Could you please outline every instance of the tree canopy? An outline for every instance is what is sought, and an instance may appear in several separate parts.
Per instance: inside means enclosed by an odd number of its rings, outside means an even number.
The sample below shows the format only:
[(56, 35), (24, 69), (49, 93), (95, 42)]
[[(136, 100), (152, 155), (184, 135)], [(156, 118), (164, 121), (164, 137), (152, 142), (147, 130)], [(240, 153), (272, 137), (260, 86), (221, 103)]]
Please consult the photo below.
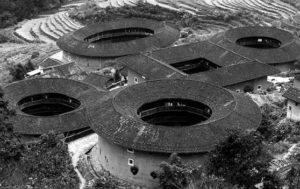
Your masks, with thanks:
[(276, 177), (268, 171), (269, 163), (271, 159), (270, 155), (266, 153), (262, 142), (262, 138), (257, 132), (243, 133), (239, 129), (236, 129), (228, 131), (228, 137), (223, 141), (218, 144), (214, 150), (210, 153), (209, 160), (208, 172), (216, 176), (223, 178), (228, 182), (234, 185), (247, 188), (253, 188), (255, 184), (260, 183), (262, 180), (264, 183), (264, 188), (279, 188), (279, 183)]
[(21, 20), (30, 18), (33, 16), (37, 15), (40, 11), (47, 10), (58, 7), (59, 7), (67, 0), (1, 0), (0, 3), (0, 28), (4, 28), (12, 25)]

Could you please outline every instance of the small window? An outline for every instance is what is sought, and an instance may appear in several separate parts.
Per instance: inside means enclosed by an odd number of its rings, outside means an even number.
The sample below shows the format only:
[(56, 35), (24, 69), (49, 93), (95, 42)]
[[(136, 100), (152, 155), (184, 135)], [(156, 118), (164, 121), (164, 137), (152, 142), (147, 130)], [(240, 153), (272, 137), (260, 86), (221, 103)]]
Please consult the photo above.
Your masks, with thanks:
[(241, 92), (240, 89), (237, 89), (236, 92), (239, 93)]
[(261, 90), (262, 88), (261, 84), (260, 86), (259, 84), (257, 87), (258, 90)]
[(136, 77), (134, 77), (134, 83), (138, 83), (138, 78)]
[(130, 153), (134, 153), (134, 150), (130, 148), (126, 150), (128, 151), (126, 152)]
[(289, 108), (290, 111), (292, 109), (290, 105)]
[(132, 159), (128, 159), (128, 165), (130, 166), (134, 166), (134, 160)]
[(295, 106), (298, 106), (298, 102), (295, 102)]

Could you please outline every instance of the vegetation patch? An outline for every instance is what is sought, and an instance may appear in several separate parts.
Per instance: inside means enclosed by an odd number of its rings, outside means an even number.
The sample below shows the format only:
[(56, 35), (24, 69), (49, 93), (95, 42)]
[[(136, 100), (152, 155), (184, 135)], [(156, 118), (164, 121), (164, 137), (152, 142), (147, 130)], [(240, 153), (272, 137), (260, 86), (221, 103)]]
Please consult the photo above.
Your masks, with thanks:
[(0, 173), (0, 188), (17, 188), (24, 189), (30, 188), (34, 189), (47, 188), (77, 188), (79, 181), (72, 165), (67, 146), (55, 133), (51, 132), (51, 133), (42, 135), (38, 141), (33, 141), (30, 145), (24, 144), (20, 141), (20, 137), (13, 132), (13, 125), (9, 120), (15, 115), (14, 111), (8, 109), (8, 102), (3, 100), (3, 93), (1, 89), (0, 98)]
[(0, 3), (0, 28), (4, 28), (10, 26), (11, 26), (23, 20), (24, 19), (32, 18), (32, 17), (37, 15), (42, 11), (48, 10), (60, 7), (67, 0), (1, 0)]
[(264, 188), (274, 188), (272, 189), (280, 188), (281, 184), (279, 180), (275, 174), (269, 172), (269, 164), (272, 158), (270, 154), (268, 154), (264, 147), (263, 142), (263, 138), (257, 132), (243, 133), (238, 129), (228, 131), (228, 137), (223, 141), (219, 143), (216, 147), (210, 154), (209, 160), (208, 173), (212, 174), (219, 177), (224, 178), (228, 182), (232, 184), (247, 188), (254, 188), (255, 185), (263, 181)]
[(160, 21), (167, 21), (176, 25), (181, 28), (190, 27), (194, 29), (205, 29), (210, 24), (222, 25), (225, 27), (230, 25), (234, 21), (241, 20), (241, 21), (245, 18), (254, 20), (258, 23), (260, 23), (261, 19), (250, 12), (246, 10), (244, 10), (233, 12), (229, 10), (225, 10), (217, 8), (213, 10), (209, 9), (203, 9), (195, 15), (185, 12), (180, 12), (172, 10), (155, 5), (140, 2), (135, 6), (124, 6), (116, 8), (112, 7), (103, 8), (99, 7), (95, 1), (89, 1), (89, 2), (77, 8), (75, 8), (69, 11), (70, 17), (75, 19), (79, 21), (84, 24), (88, 24), (101, 22), (114, 20), (124, 18), (143, 18), (152, 19)]

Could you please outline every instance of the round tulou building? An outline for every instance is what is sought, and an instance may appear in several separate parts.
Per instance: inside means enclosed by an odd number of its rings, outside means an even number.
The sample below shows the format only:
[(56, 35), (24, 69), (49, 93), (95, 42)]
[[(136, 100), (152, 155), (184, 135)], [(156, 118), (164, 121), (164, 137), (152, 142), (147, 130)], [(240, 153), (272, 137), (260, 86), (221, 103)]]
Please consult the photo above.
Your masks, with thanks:
[(237, 127), (243, 130), (254, 130), (259, 126), (261, 119), (260, 109), (250, 98), (210, 84), (192, 80), (172, 79), (174, 80), (165, 79), (167, 80), (157, 80), (145, 82), (134, 85), (108, 93), (96, 100), (94, 104), (88, 108), (89, 116), (91, 120), (91, 127), (99, 135), (99, 140), (96, 155), (102, 167), (113, 175), (117, 177), (139, 185), (154, 188), (158, 186), (158, 180), (153, 178), (153, 171), (157, 170), (161, 161), (166, 161), (171, 153), (177, 152), (184, 162), (200, 165), (205, 161), (207, 153), (212, 150), (217, 142), (225, 137), (228, 129)]
[(294, 65), (295, 61), (297, 61), (300, 49), (300, 41), (298, 37), (287, 31), (273, 27), (253, 26), (251, 27), (240, 27), (228, 30), (224, 33), (218, 34), (211, 39), (210, 41), (215, 44), (224, 48), (232, 51), (249, 59), (275, 66), (277, 68), (282, 72), (294, 70)]
[(43, 134), (53, 130), (58, 133), (64, 133), (75, 132), (89, 128), (86, 112), (87, 106), (91, 105), (95, 99), (102, 93), (92, 86), (81, 82), (67, 79), (57, 78), (38, 78), (36, 79), (30, 79), (24, 80), (10, 84), (4, 88), (5, 98), (9, 101), (9, 105), (11, 108), (16, 110), (16, 115), (13, 119), (14, 125), (14, 131), (23, 135), (23, 138), (29, 138)]
[(125, 19), (114, 21), (100, 23), (89, 25), (76, 31), (66, 34), (57, 41), (57, 45), (63, 50), (63, 59), (66, 61), (74, 61), (83, 68), (87, 70), (94, 70), (101, 69), (104, 65), (106, 61), (114, 60), (116, 58), (129, 55), (138, 54), (142, 52), (150, 51), (170, 46), (173, 43), (179, 38), (179, 30), (170, 25), (165, 22), (161, 22), (153, 20), (141, 19), (135, 18), (137, 19)]

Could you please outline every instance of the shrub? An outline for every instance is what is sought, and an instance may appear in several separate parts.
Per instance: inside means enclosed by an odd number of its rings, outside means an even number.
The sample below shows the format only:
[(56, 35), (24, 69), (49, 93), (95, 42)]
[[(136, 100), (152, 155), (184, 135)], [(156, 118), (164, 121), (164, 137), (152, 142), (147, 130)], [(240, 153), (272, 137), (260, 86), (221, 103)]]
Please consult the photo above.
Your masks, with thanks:
[(112, 189), (116, 189), (118, 188), (118, 184), (114, 179), (110, 178), (98, 178), (94, 183), (92, 188), (95, 189), (102, 189), (107, 188)]
[(21, 63), (11, 66), (13, 67), (9, 68), (10, 75), (12, 75), (13, 79), (13, 81), (23, 80), (25, 77), (25, 75), (26, 73), (31, 71), (35, 69), (35, 67), (31, 61), (32, 60), (28, 60), (26, 64), (25, 65), (19, 64)]
[(253, 92), (254, 88), (252, 87), (254, 86), (246, 85), (243, 90), (245, 92)]

